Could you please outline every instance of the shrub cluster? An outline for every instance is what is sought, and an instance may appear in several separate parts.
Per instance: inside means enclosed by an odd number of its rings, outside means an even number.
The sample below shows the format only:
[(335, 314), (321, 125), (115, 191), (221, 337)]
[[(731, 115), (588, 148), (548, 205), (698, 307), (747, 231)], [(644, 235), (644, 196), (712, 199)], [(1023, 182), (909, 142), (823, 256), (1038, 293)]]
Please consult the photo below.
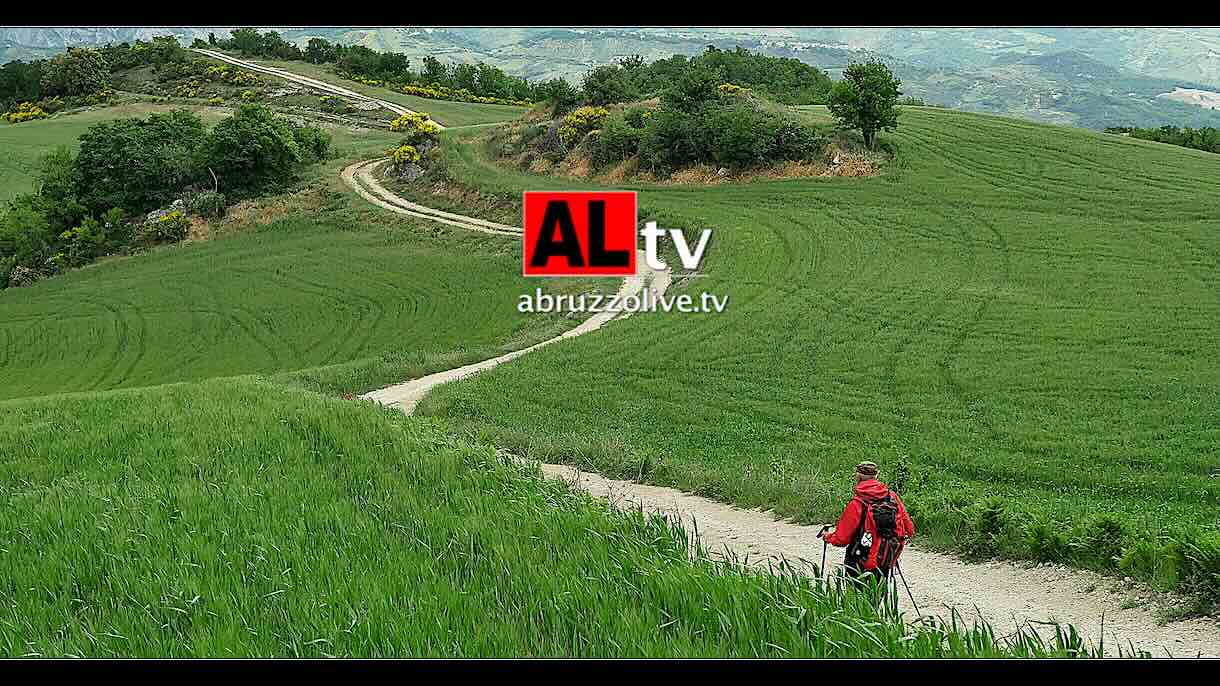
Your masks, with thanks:
[(207, 190), (195, 194), (189, 197), (186, 203), (187, 210), (192, 214), (209, 219), (215, 219), (224, 216), (226, 209), (226, 199), (224, 194), (216, 191)]
[(32, 120), (46, 118), (49, 114), (39, 106), (33, 103), (27, 102), (22, 102), (13, 111), (0, 114), (0, 117), (12, 124), (20, 123)]
[[(638, 56), (626, 58), (613, 65), (600, 66), (589, 72), (582, 81), (579, 100), (592, 105), (605, 105), (642, 99), (663, 93), (695, 73), (714, 81), (722, 93), (731, 94), (752, 88), (772, 99), (787, 104), (818, 104), (826, 102), (833, 83), (825, 72), (795, 59), (774, 57), (753, 53), (743, 48), (728, 51), (709, 46), (705, 52), (693, 57), (679, 55), (649, 63)], [(540, 101), (564, 95), (563, 90), (552, 87), (545, 97), (535, 97)], [(556, 113), (561, 113), (578, 104), (574, 102), (567, 108), (557, 106)]]
[(425, 98), (487, 104), (498, 104), (530, 107), (534, 103), (528, 100), (478, 95), (464, 88), (452, 88), (436, 84), (422, 85), (408, 84), (399, 87), (403, 93)]
[(1157, 128), (1115, 127), (1106, 128), (1105, 132), (1165, 143), (1216, 153), (1220, 153), (1220, 130), (1210, 127), (1193, 128), (1189, 127), (1180, 128), (1172, 125), (1165, 125)]
[(141, 226), (139, 230), (141, 237), (150, 242), (178, 242), (185, 238), (190, 228), (190, 221), (181, 210), (174, 210), (159, 217), (145, 221)]
[(722, 89), (708, 81), (702, 90), (686, 87), (664, 99), (659, 109), (633, 108), (607, 116), (596, 124), (601, 128), (587, 138), (591, 160), (598, 168), (637, 156), (642, 167), (662, 176), (691, 165), (712, 164), (731, 169), (758, 167), (782, 161), (812, 159), (823, 153), (827, 141), (812, 128), (764, 108), (756, 100), (745, 97), (743, 89)]
[[(329, 152), (330, 137), (315, 126), (297, 126), (261, 106), (244, 105), (209, 131), (195, 114), (183, 111), (96, 123), (80, 136), (78, 153), (62, 147), (45, 156), (36, 183), (37, 192), (17, 196), (0, 215), (0, 287), (23, 284), (86, 263), (103, 255), (124, 252), (154, 243), (178, 241), (185, 237), (190, 226), (187, 213), (210, 218), (222, 216), (228, 197), (246, 197), (285, 186), (301, 166), (323, 159)], [(171, 209), (146, 213), (169, 205)]]

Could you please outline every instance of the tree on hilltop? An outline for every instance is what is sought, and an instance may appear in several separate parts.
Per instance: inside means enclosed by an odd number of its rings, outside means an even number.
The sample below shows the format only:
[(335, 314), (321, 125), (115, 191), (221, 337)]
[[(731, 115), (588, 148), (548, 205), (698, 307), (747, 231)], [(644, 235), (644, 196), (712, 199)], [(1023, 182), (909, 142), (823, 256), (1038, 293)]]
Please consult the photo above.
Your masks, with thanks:
[(878, 131), (897, 129), (897, 120), (900, 110), (897, 105), (901, 93), (898, 89), (901, 83), (881, 61), (872, 60), (865, 63), (853, 63), (844, 70), (843, 79), (833, 85), (828, 102), (829, 111), (842, 126), (860, 130), (866, 145), (871, 149)]

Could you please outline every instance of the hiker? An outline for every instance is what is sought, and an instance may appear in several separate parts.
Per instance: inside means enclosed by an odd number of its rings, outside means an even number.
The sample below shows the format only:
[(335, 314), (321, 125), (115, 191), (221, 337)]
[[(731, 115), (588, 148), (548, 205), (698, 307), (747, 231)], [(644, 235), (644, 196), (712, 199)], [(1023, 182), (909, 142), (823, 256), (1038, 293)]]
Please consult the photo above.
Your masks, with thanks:
[(854, 579), (870, 576), (883, 583), (887, 580), (905, 544), (915, 533), (914, 525), (898, 495), (877, 479), (878, 469), (874, 462), (861, 462), (855, 469), (856, 484), (853, 497), (847, 504), (834, 529), (817, 534), (828, 543), (837, 547), (846, 547), (844, 563), (850, 577)]

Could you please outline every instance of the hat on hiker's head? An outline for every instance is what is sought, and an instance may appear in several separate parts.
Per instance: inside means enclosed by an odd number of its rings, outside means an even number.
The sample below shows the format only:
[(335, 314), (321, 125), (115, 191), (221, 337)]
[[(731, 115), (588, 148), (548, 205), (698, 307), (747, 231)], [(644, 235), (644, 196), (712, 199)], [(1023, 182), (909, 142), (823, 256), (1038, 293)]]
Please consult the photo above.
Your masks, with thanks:
[(876, 477), (878, 473), (877, 465), (873, 462), (869, 461), (865, 461), (858, 464), (854, 470), (857, 475), (871, 478)]

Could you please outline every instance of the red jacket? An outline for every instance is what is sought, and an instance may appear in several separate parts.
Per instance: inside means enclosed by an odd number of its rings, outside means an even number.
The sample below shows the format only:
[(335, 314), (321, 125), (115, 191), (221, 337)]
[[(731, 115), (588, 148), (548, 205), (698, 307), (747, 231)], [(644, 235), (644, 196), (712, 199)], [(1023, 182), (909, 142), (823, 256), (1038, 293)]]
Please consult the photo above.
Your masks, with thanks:
[[(862, 499), (882, 499), (889, 491), (886, 485), (875, 479), (870, 479), (857, 484), (854, 491), (855, 495), (847, 504), (833, 532), (825, 537), (828, 543), (841, 548), (850, 544), (862, 523), (865, 510), (865, 505)], [(915, 526), (896, 492), (893, 496), (898, 508), (898, 535), (907, 539), (915, 534)]]

